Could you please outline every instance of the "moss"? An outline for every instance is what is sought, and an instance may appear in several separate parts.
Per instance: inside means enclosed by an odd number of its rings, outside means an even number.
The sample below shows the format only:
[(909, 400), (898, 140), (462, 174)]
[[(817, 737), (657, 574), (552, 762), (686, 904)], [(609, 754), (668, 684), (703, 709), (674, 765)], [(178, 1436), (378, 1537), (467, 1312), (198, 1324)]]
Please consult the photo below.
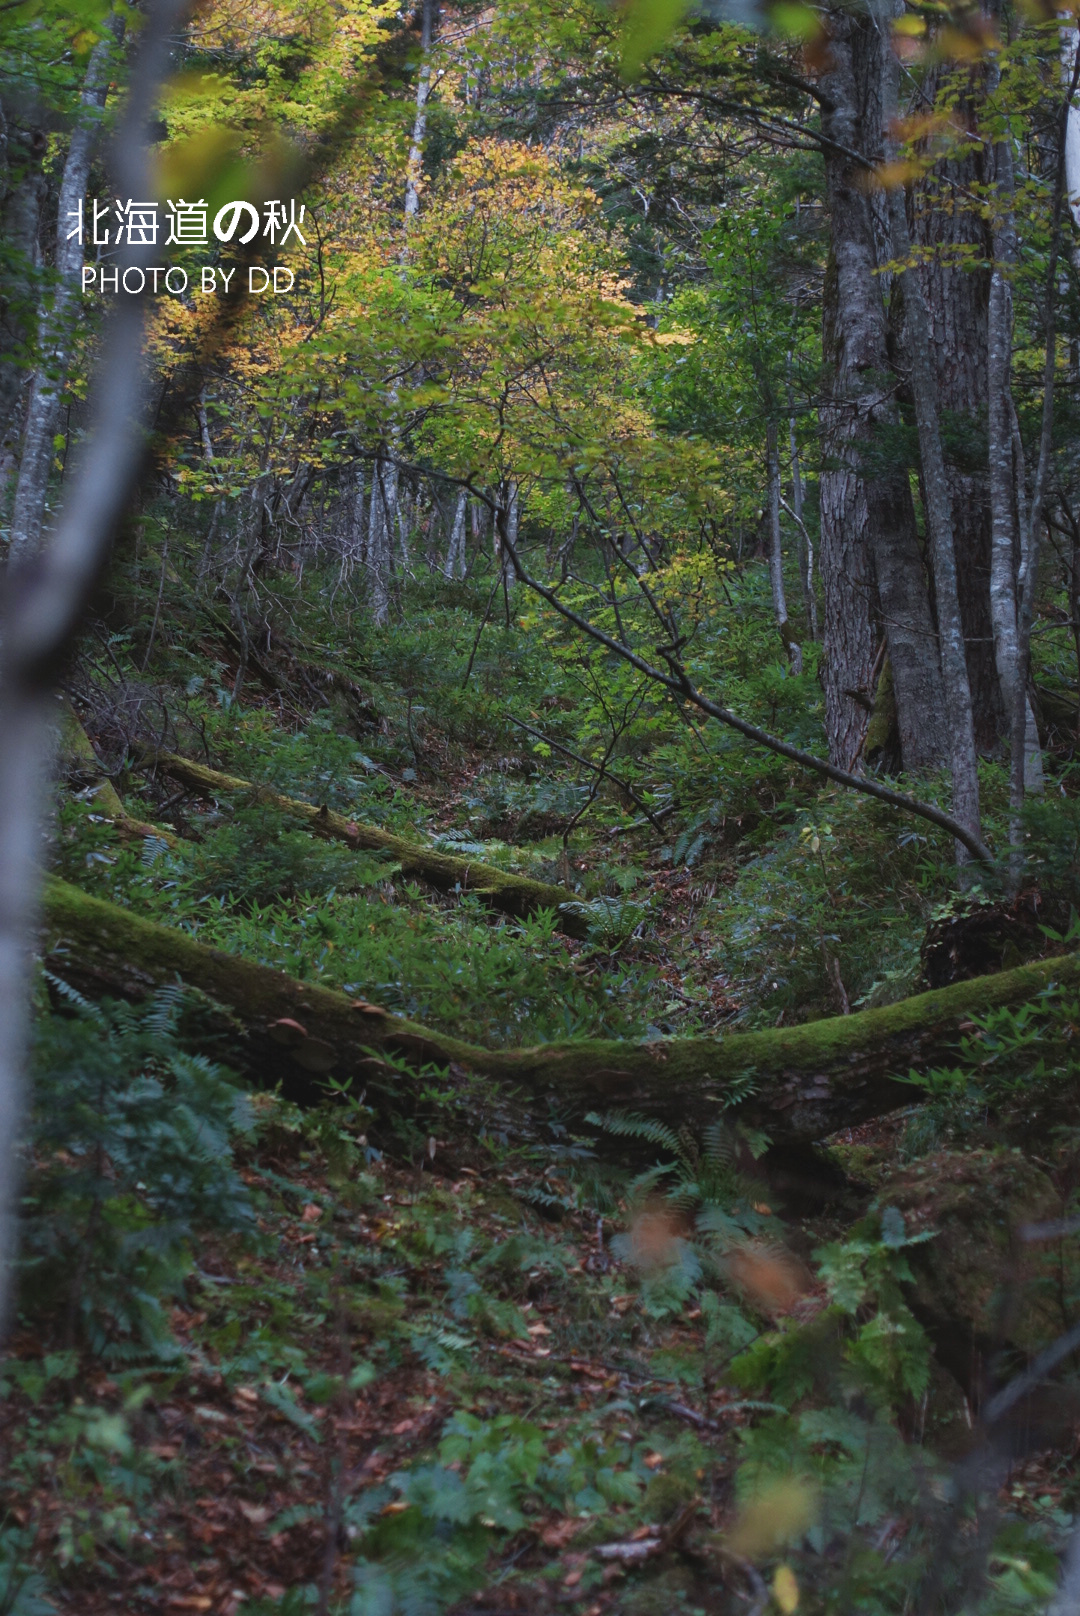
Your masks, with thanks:
[(848, 1125), (911, 1103), (914, 1092), (889, 1075), (942, 1057), (968, 1017), (991, 1006), (1023, 1003), (1055, 981), (1074, 984), (1080, 979), (1080, 959), (1069, 955), (922, 994), (898, 1004), (797, 1027), (708, 1038), (643, 1041), (591, 1040), (514, 1050), (490, 1050), (428, 1030), (375, 1006), (202, 944), (185, 932), (164, 927), (53, 878), (45, 889), (46, 948), (58, 973), (91, 991), (134, 994), (178, 976), (239, 1018), (247, 1030), (246, 1064), (263, 1087), (279, 1080), (301, 1101), (320, 1096), (319, 1072), (392, 1087), (408, 1080), (379, 1060), (379, 1050), (388, 1050), (414, 1064), (456, 1065), (584, 1109), (600, 1105), (628, 1106), (663, 1118), (701, 1124), (729, 1101), (733, 1084), (741, 1089), (741, 1114), (776, 1140), (819, 1140)]
[(1016, 1150), (939, 1151), (896, 1173), (882, 1187), (878, 1200), (902, 1210), (912, 1231), (933, 1230), (936, 1238), (910, 1250), (909, 1258), (916, 1280), (912, 1299), (919, 1313), (942, 1330), (951, 1330), (989, 1347), (1001, 1338), (1032, 1355), (1057, 1337), (1066, 1324), (1060, 1300), (1063, 1273), (1067, 1293), (1075, 1287), (1076, 1241), (1025, 1242), (1017, 1232), (1023, 1224), (1049, 1223), (1061, 1216), (1062, 1199), (1045, 1173)]
[(587, 935), (588, 924), (579, 899), (571, 890), (495, 868), (465, 857), (434, 851), (379, 827), (353, 820), (324, 806), (320, 808), (168, 752), (146, 752), (159, 769), (203, 796), (243, 796), (268, 804), (284, 814), (302, 821), (313, 834), (360, 849), (392, 853), (406, 877), (415, 877), (444, 890), (455, 889), (472, 892), (501, 911), (521, 918), (549, 908), (557, 913), (559, 930), (578, 938)]

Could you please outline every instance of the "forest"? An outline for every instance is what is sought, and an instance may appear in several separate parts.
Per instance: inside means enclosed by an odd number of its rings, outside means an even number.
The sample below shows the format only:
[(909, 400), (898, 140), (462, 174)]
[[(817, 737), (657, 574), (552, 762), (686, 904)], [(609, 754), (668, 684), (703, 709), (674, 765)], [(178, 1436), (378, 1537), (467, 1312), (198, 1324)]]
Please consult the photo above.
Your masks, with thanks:
[(0, 1616), (542, 1616), (1080, 1616), (1080, 16), (1074, 0), (50, 0), (6, 0), (0, 34)]

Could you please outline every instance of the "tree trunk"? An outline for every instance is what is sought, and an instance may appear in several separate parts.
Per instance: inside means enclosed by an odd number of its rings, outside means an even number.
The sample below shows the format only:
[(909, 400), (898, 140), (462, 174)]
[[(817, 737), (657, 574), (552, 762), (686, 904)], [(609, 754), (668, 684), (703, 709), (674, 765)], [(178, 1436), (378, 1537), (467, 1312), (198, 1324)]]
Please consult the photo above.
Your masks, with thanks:
[(823, 300), (825, 395), (820, 413), (822, 441), (820, 569), (824, 593), (824, 681), (830, 757), (845, 768), (859, 755), (871, 706), (870, 676), (883, 627), (892, 668), (904, 767), (914, 771), (938, 765), (945, 755), (944, 704), (934, 625), (905, 466), (889, 466), (888, 433), (897, 421), (880, 278), (877, 234), (866, 184), (866, 169), (845, 153), (864, 152), (868, 163), (881, 156), (883, 57), (881, 37), (865, 14), (832, 12), (829, 70), (823, 75), (823, 132), (831, 143), (824, 152), (832, 244)]
[(66, 379), (81, 277), (82, 244), (77, 235), (69, 240), (70, 216), (84, 207), (92, 157), (108, 88), (110, 59), (123, 24), (117, 22), (94, 47), (88, 64), (81, 99), (81, 116), (72, 133), (60, 191), (55, 257), (56, 280), (51, 306), (44, 314), (39, 325), (39, 365), (33, 376), (11, 522), (10, 558), (32, 554), (40, 544), (62, 392)]
[(444, 574), (448, 579), (463, 578), (465, 570), (465, 541), (467, 494), (465, 490), (460, 489), (457, 496), (451, 533), (444, 568)]
[[(1011, 374), (1013, 307), (1009, 273), (1018, 258), (1013, 208), (1014, 190), (1012, 151), (1007, 139), (995, 145), (995, 176), (999, 204), (1003, 210), (1000, 225), (993, 231), (993, 263), (987, 320), (988, 353), (987, 382), (988, 460), (991, 522), (991, 547), (989, 601), (993, 632), (993, 646), (1003, 714), (1012, 715), (1019, 698), (1020, 665), (1017, 600), (1017, 576), (1022, 540), (1017, 495), (1024, 469), (1017, 466), (1014, 444)], [(1042, 759), (1035, 717), (1025, 691), (1026, 722), (1024, 772), (1025, 790), (1038, 793), (1043, 789)]]
[[(918, 433), (923, 501), (929, 539), (938, 623), (941, 675), (945, 698), (954, 815), (975, 837), (981, 837), (978, 770), (963, 621), (961, 615), (952, 508), (940, 422), (938, 394), (930, 345), (930, 319), (919, 269), (911, 265), (911, 246), (903, 187), (895, 184), (888, 193), (894, 255), (904, 264), (898, 275), (903, 294), (905, 347)], [(882, 43), (883, 65), (882, 129), (890, 130), (896, 118), (899, 65), (891, 45), (892, 0), (878, 7)], [(895, 139), (886, 134), (886, 153), (895, 159)], [(957, 843), (957, 858), (966, 860), (967, 849)]]
[(398, 469), (396, 462), (378, 457), (374, 463), (369, 513), (368, 537), (366, 559), (371, 610), (375, 625), (382, 627), (389, 621), (392, 565), (392, 537), (397, 505)]
[(6, 284), (0, 286), (0, 443), (4, 439), (26, 377), (26, 362), (32, 353), (38, 315), (39, 280), (38, 265), (38, 238), (41, 210), (46, 188), (40, 165), (47, 144), (40, 130), (25, 130), (8, 122), (0, 106), (0, 240), (4, 247)]
[(789, 625), (783, 574), (782, 538), (780, 518), (781, 502), (781, 475), (778, 444), (778, 432), (776, 420), (770, 415), (766, 427), (767, 498), (769, 533), (769, 566), (771, 593), (780, 637), (794, 674), (802, 674), (803, 662), (801, 647), (794, 638)]
[(263, 1087), (280, 1083), (301, 1103), (325, 1098), (320, 1079), (332, 1071), (339, 1080), (403, 1088), (405, 1079), (379, 1057), (383, 1049), (420, 1068), (430, 1062), (461, 1074), (464, 1067), (580, 1113), (598, 1105), (637, 1109), (679, 1126), (702, 1127), (724, 1109), (767, 1132), (773, 1144), (811, 1142), (917, 1100), (918, 1092), (890, 1075), (947, 1061), (964, 1022), (995, 1007), (1027, 1003), (1052, 983), (1073, 987), (1080, 982), (1080, 959), (1072, 954), (923, 993), (899, 1004), (790, 1028), (730, 1034), (718, 1039), (584, 1040), (519, 1049), (490, 1050), (405, 1020), (379, 1007), (203, 945), (183, 931), (166, 928), (54, 878), (45, 887), (43, 952), (51, 970), (82, 991), (135, 997), (178, 976), (241, 1022), (244, 1037), (228, 1058)]

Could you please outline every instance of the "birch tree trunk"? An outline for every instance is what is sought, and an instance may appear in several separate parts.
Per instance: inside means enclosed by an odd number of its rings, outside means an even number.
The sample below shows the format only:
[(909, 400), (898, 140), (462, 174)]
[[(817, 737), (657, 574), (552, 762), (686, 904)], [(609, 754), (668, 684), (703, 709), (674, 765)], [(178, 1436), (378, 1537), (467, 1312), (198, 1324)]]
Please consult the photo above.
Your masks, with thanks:
[(449, 579), (463, 578), (465, 569), (465, 545), (467, 494), (462, 488), (458, 493), (455, 508), (453, 521), (444, 569), (444, 575)]
[(882, 38), (865, 13), (830, 11), (830, 65), (822, 76), (824, 152), (831, 245), (823, 298), (824, 397), (819, 414), (822, 436), (820, 571), (823, 587), (823, 677), (830, 758), (842, 768), (851, 764), (862, 748), (871, 707), (871, 677), (883, 628), (894, 681), (902, 761), (909, 771), (937, 766), (945, 757), (944, 701), (936, 638), (906, 468), (883, 466), (877, 438), (898, 421), (879, 268), (891, 253), (880, 251), (866, 183), (868, 168), (881, 156), (883, 59)]
[(792, 636), (789, 624), (783, 575), (782, 538), (780, 518), (781, 500), (781, 474), (778, 444), (778, 430), (775, 418), (770, 417), (766, 428), (767, 496), (769, 532), (769, 568), (771, 592), (779, 633), (793, 672), (800, 675), (804, 669), (801, 647)]
[[(376, 461), (372, 492), (368, 555), (372, 614), (376, 625), (383, 626), (389, 618), (390, 581), (394, 535), (399, 534), (407, 567), (407, 543), (399, 512), (399, 471), (396, 463), (399, 433), (395, 429), (391, 437), (392, 459)], [(436, 0), (423, 0), (420, 49), (421, 57), (417, 83), (414, 119), (407, 165), (404, 205), (404, 239), (399, 259), (402, 270), (407, 266), (409, 254), (408, 229), (419, 208), (428, 101), (430, 93), (430, 57), (436, 22)], [(397, 404), (398, 390), (396, 382), (390, 392), (391, 409)]]
[(392, 560), (393, 515), (397, 506), (398, 467), (393, 460), (378, 458), (374, 464), (369, 513), (368, 541), (366, 559), (372, 615), (376, 626), (384, 626), (389, 619)]
[[(1005, 713), (1012, 716), (1019, 698), (1020, 665), (1017, 600), (1017, 578), (1022, 539), (1017, 493), (1018, 479), (1014, 442), (1011, 376), (1013, 309), (1010, 275), (1017, 258), (1014, 206), (1014, 174), (1011, 148), (1007, 138), (997, 143), (994, 150), (996, 190), (1001, 214), (993, 232), (993, 266), (988, 311), (988, 452), (991, 523), (990, 609), (993, 628), (995, 661)], [(1027, 792), (1040, 793), (1043, 788), (1043, 767), (1035, 718), (1025, 689), (1024, 784)]]
[(33, 377), (13, 509), (9, 558), (14, 559), (33, 553), (40, 545), (62, 392), (66, 381), (75, 313), (80, 291), (82, 256), (81, 232), (73, 233), (68, 215), (79, 212), (85, 203), (92, 156), (107, 95), (110, 59), (124, 25), (118, 21), (94, 47), (88, 64), (81, 96), (80, 116), (72, 133), (60, 188), (55, 257), (56, 282), (51, 307), (43, 314), (39, 328), (39, 363)]
[(792, 514), (797, 528), (800, 583), (810, 640), (816, 643), (818, 636), (817, 606), (813, 582), (814, 557), (813, 546), (805, 525), (802, 474), (796, 434), (796, 421), (789, 378), (788, 391), (789, 417), (788, 424), (792, 482)]

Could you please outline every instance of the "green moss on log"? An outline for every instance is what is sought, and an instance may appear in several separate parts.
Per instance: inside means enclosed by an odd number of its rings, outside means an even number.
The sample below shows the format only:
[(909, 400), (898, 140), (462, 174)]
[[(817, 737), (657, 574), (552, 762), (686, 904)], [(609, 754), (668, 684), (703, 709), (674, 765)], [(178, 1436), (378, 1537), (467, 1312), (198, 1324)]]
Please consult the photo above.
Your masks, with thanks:
[(598, 1105), (634, 1108), (668, 1120), (701, 1124), (750, 1079), (753, 1091), (740, 1104), (740, 1114), (778, 1141), (812, 1141), (912, 1101), (919, 1094), (893, 1076), (946, 1059), (967, 1018), (1000, 1005), (1026, 1003), (1053, 983), (1080, 984), (1080, 957), (1070, 955), (929, 991), (895, 1005), (794, 1027), (708, 1038), (641, 1041), (585, 1040), (512, 1050), (492, 1050), (449, 1037), (375, 1006), (202, 944), (185, 932), (162, 926), (51, 878), (44, 896), (44, 952), (57, 973), (90, 992), (132, 995), (178, 977), (216, 1001), (247, 1029), (242, 1059), (255, 1082), (283, 1082), (300, 1099), (313, 1095), (313, 1076), (326, 1072), (364, 1082), (381, 1048), (405, 1056), (414, 1067), (429, 1062), (468, 1068), (539, 1096), (551, 1095), (581, 1111)]
[(443, 891), (461, 889), (475, 894), (498, 911), (522, 918), (547, 908), (556, 912), (558, 930), (580, 939), (587, 935), (588, 923), (579, 898), (568, 889), (490, 866), (464, 856), (436, 851), (374, 825), (353, 820), (324, 806), (318, 807), (173, 754), (144, 749), (143, 756), (164, 773), (203, 797), (246, 796), (303, 822), (313, 834), (363, 850), (388, 852), (397, 860), (405, 877), (419, 879)]

